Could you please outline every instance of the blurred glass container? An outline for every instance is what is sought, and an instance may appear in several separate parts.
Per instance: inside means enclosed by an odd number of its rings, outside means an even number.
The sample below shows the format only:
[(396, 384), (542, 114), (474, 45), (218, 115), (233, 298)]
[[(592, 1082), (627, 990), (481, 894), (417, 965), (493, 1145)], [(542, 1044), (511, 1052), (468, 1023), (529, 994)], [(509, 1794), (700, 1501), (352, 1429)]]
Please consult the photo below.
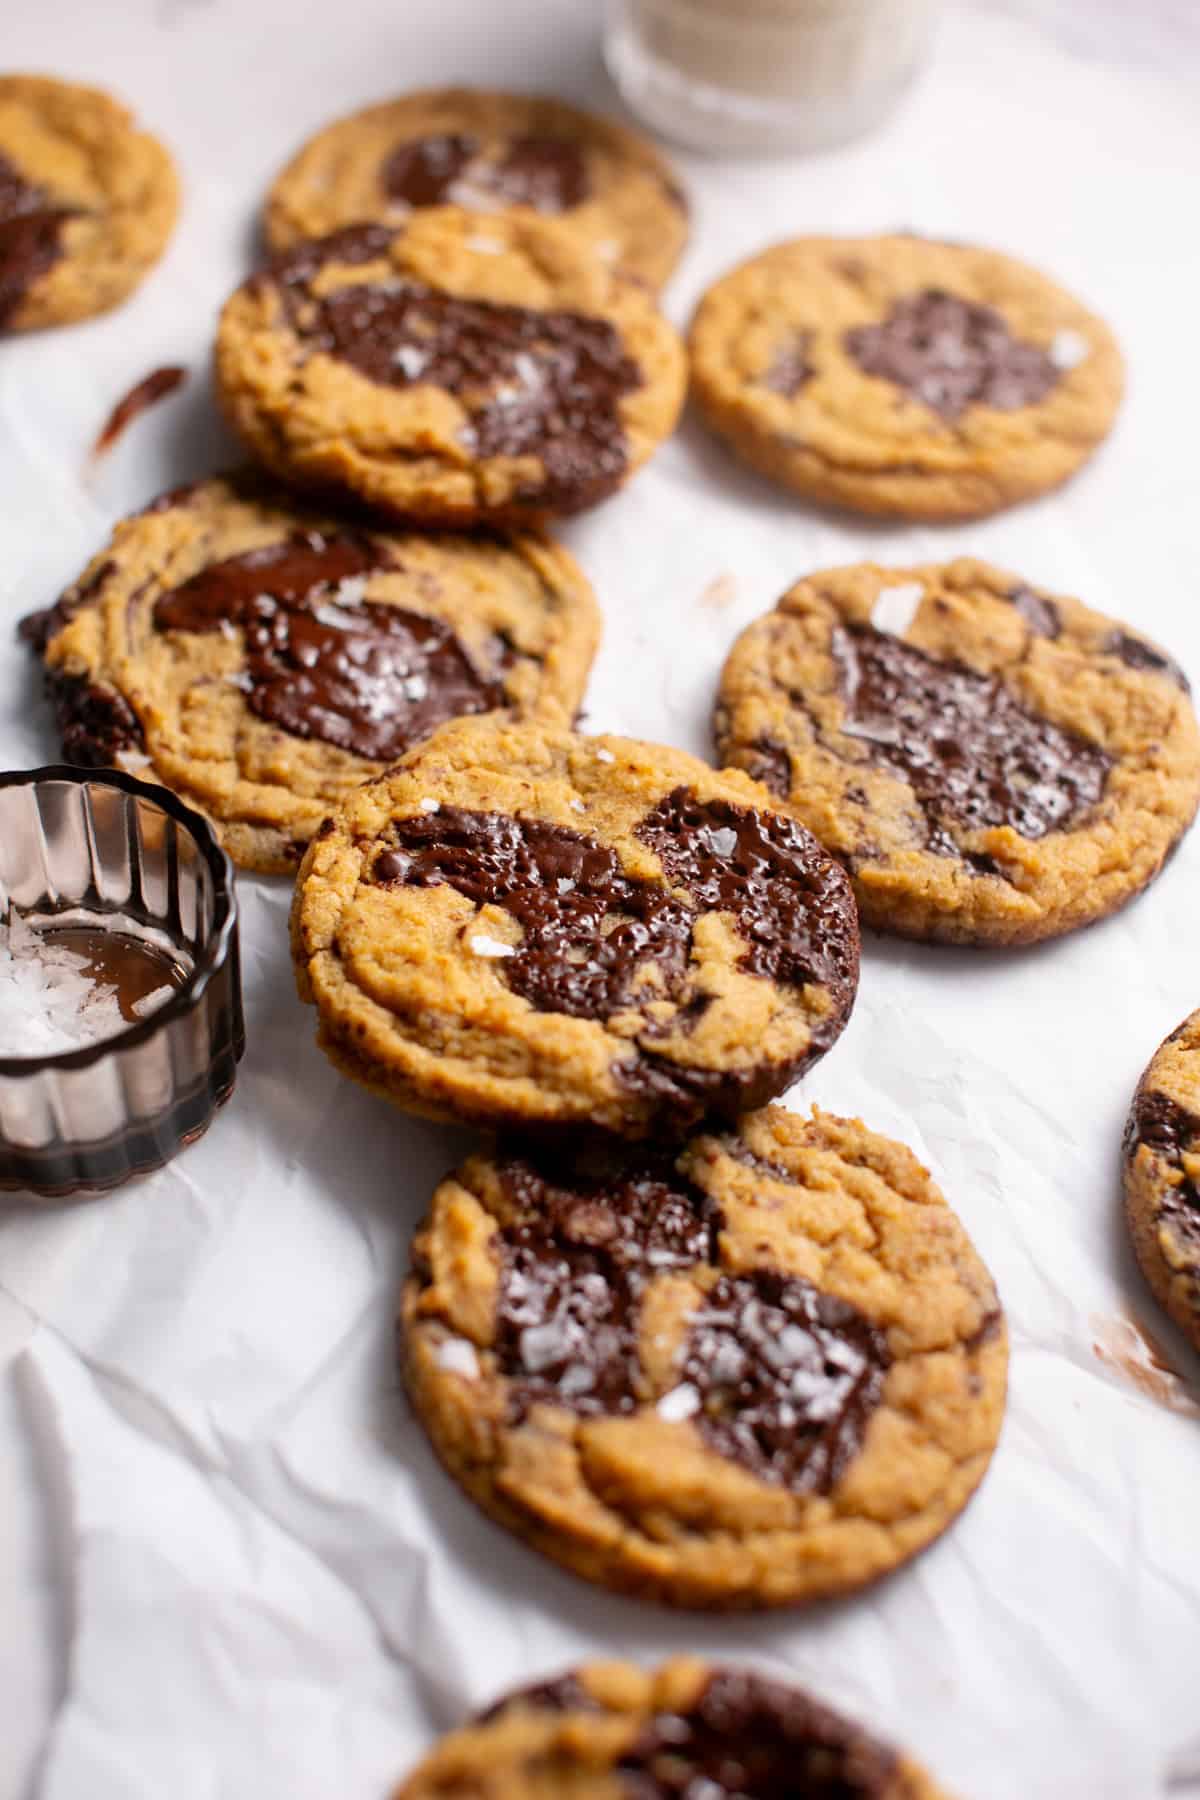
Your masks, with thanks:
[(55, 766), (0, 775), (0, 922), (17, 915), (40, 932), (76, 948), (87, 937), (110, 932), (114, 956), (135, 955), (142, 944), (165, 972), (170, 998), (117, 1033), (79, 1049), (49, 1056), (0, 1057), (0, 1189), (20, 1189), (51, 1197), (105, 1189), (160, 1166), (202, 1133), (232, 1090), (244, 1043), (236, 901), (232, 868), (205, 821), (168, 791), (120, 773)]
[(625, 102), (651, 127), (689, 147), (716, 152), (787, 152), (831, 146), (871, 129), (897, 101), (928, 55), (943, 0), (609, 0), (606, 52), (608, 68)]

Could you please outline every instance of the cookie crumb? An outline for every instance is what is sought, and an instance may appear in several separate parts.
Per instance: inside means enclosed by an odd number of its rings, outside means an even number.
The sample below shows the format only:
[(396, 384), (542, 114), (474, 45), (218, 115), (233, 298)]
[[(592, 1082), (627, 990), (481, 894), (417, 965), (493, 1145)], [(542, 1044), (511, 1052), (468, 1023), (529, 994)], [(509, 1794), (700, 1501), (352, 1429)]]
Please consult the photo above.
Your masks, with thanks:
[(700, 593), (699, 606), (713, 610), (723, 610), (733, 602), (737, 595), (737, 583), (735, 578), (730, 572), (724, 572), (711, 580)]

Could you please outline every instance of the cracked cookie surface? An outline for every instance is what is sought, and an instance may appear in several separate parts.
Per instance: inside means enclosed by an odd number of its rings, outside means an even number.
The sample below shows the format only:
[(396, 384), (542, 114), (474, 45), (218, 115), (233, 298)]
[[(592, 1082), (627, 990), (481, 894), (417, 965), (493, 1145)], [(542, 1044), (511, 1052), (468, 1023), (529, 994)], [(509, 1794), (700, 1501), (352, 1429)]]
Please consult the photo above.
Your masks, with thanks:
[(24, 631), (40, 647), (68, 761), (116, 765), (161, 781), (209, 817), (229, 852), (244, 868), (292, 873), (318, 825), (363, 781), (375, 775), (448, 718), (505, 708), (524, 715), (549, 710), (568, 719), (580, 701), (599, 634), (599, 612), (587, 582), (569, 554), (538, 534), (425, 537), (309, 509), (253, 476), (231, 476), (171, 493), (117, 526), (112, 538), (54, 609), (29, 621)]
[(342, 1069), (404, 1107), (446, 1118), (533, 1128), (591, 1123), (626, 1136), (686, 1127), (709, 1112), (733, 1113), (779, 1094), (836, 1040), (850, 1012), (858, 976), (858, 925), (847, 877), (800, 824), (773, 808), (767, 792), (737, 771), (718, 772), (680, 751), (617, 737), (592, 737), (492, 717), (445, 726), (381, 779), (355, 792), (314, 842), (300, 872), (293, 914), (293, 951), (301, 995), (318, 1005), (321, 1044)]
[(709, 424), (746, 462), (802, 495), (869, 513), (930, 519), (983, 515), (1058, 485), (1075, 471), (1108, 432), (1120, 400), (1124, 375), (1120, 352), (1108, 327), (1069, 294), (1033, 269), (994, 251), (896, 235), (865, 238), (805, 238), (771, 248), (723, 277), (704, 296), (694, 316), (689, 339), (694, 391)]
[(769, 786), (850, 870), (864, 922), (908, 936), (960, 943), (1022, 943), (1058, 935), (1104, 918), (1151, 882), (1195, 815), (1200, 793), (1200, 735), (1185, 676), (1166, 653), (1125, 625), (976, 560), (894, 570), (866, 564), (820, 572), (799, 582), (739, 637), (724, 667), (714, 719), (719, 754)]
[(604, 267), (563, 224), (528, 211), (481, 217), (456, 208), (417, 210), (401, 226), (356, 225), (282, 253), (234, 294), (220, 316), (216, 359), (218, 392), (231, 422), (261, 463), (295, 484), (347, 492), (399, 517), (442, 524), (501, 523), (518, 526), (592, 505), (619, 488), (673, 429), (684, 397), (685, 361), (680, 341), (641, 285)]
[(393, 1800), (559, 1800), (566, 1794), (578, 1800), (947, 1800), (922, 1768), (803, 1690), (745, 1669), (678, 1657), (651, 1671), (618, 1662), (589, 1664), (505, 1697), (483, 1715), (442, 1739), (396, 1792)]
[(1142, 1077), (1129, 1114), (1124, 1142), (1124, 1188), (1126, 1217), (1139, 1266), (1159, 1303), (1200, 1351), (1200, 1013), (1193, 1012), (1160, 1047)]
[(770, 1107), (743, 1117), (729, 1133), (696, 1134), (680, 1147), (535, 1149), (512, 1141), (471, 1159), (441, 1184), (416, 1239), (401, 1308), (400, 1355), (407, 1388), (443, 1465), (485, 1511), (540, 1551), (598, 1583), (679, 1605), (718, 1608), (789, 1605), (860, 1587), (913, 1556), (945, 1529), (981, 1481), (1001, 1427), (1007, 1366), (1006, 1333), (993, 1285), (961, 1225), (913, 1153), (855, 1121)]
[(673, 171), (651, 142), (616, 123), (549, 98), (450, 87), (411, 93), (331, 123), (304, 144), (273, 184), (265, 212), (266, 236), (275, 251), (365, 220), (396, 224), (414, 210), (447, 203), (488, 217), (514, 209), (563, 220), (598, 259), (660, 287), (675, 266), (687, 237), (687, 206)]
[(0, 75), (0, 334), (72, 322), (114, 307), (132, 291), (163, 252), (178, 212), (178, 180), (170, 157), (159, 141), (137, 128), (128, 109), (102, 91), (40, 76)]

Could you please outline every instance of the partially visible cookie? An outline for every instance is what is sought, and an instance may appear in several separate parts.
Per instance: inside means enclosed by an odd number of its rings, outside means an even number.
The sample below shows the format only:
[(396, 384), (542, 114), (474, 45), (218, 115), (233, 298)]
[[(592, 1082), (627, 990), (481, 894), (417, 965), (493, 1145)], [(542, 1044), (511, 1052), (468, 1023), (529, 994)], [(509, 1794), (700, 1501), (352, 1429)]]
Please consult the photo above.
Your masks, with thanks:
[(1041, 273), (995, 251), (900, 235), (864, 238), (804, 238), (769, 249), (716, 282), (701, 301), (689, 334), (694, 391), (708, 422), (747, 462), (799, 494), (868, 513), (925, 519), (980, 516), (1056, 486), (1075, 471), (1110, 429), (1123, 387), (1123, 365), (1114, 337), (1103, 322)]
[(882, 930), (947, 942), (1013, 944), (1052, 937), (1103, 918), (1151, 882), (1195, 815), (1200, 795), (1200, 735), (1185, 675), (1164, 651), (1129, 628), (1066, 597), (1050, 595), (982, 562), (962, 558), (949, 564), (893, 569), (866, 564), (820, 572), (799, 582), (737, 640), (723, 670), (714, 722), (720, 757), (765, 782), (850, 870), (863, 920)]
[(266, 872), (292, 872), (316, 828), (349, 794), (449, 718), (501, 708), (570, 718), (580, 701), (599, 634), (599, 611), (585, 578), (567, 552), (536, 534), (424, 537), (304, 508), (266, 482), (235, 475), (171, 493), (122, 523), (57, 606), (25, 626), (41, 649), (68, 761), (145, 770), (208, 815), (230, 854), (243, 866)]
[(849, 1016), (858, 978), (858, 927), (848, 880), (803, 827), (774, 808), (766, 791), (736, 771), (719, 772), (678, 750), (613, 736), (592, 738), (494, 716), (447, 725), (380, 779), (354, 792), (314, 842), (299, 873), (291, 936), (301, 997), (317, 1004), (321, 1045), (343, 1070), (404, 1108), (439, 1117), (530, 1129), (592, 1124), (631, 1137), (685, 1128), (710, 1112), (734, 1113), (779, 1094), (834, 1043)]
[(448, 204), (489, 216), (516, 208), (564, 220), (599, 259), (659, 287), (673, 269), (687, 238), (687, 203), (668, 163), (647, 139), (617, 124), (554, 99), (462, 88), (416, 91), (334, 122), (305, 143), (276, 180), (265, 207), (266, 236), (275, 251), (365, 220), (397, 224), (415, 209)]
[(217, 345), (217, 386), (228, 417), (260, 461), (294, 484), (344, 490), (398, 516), (440, 523), (526, 523), (591, 505), (617, 489), (673, 428), (683, 399), (686, 368), (680, 341), (639, 284), (607, 270), (563, 225), (524, 211), (484, 219), (459, 209), (415, 211), (403, 226), (353, 226), (282, 254), (234, 294), (222, 312)]
[(1191, 1014), (1160, 1047), (1142, 1077), (1129, 1114), (1124, 1143), (1124, 1186), (1126, 1217), (1138, 1262), (1150, 1287), (1162, 1307), (1200, 1351), (1200, 1013)]
[(536, 1150), (511, 1142), (472, 1158), (441, 1184), (416, 1239), (401, 1308), (400, 1353), (406, 1387), (443, 1465), (485, 1511), (532, 1546), (590, 1580), (643, 1597), (691, 1607), (746, 1608), (800, 1603), (862, 1587), (913, 1556), (946, 1529), (981, 1481), (1000, 1431), (1006, 1386), (1007, 1338), (992, 1281), (930, 1176), (907, 1149), (858, 1123), (815, 1111), (809, 1120), (773, 1106), (675, 1147)]
[(102, 91), (40, 76), (0, 74), (0, 334), (71, 322), (109, 309), (124, 299), (162, 254), (178, 212), (178, 182), (172, 159), (157, 140), (136, 128), (128, 110)]
[(943, 1792), (905, 1753), (896, 1752), (801, 1689), (746, 1670), (677, 1657), (652, 1672), (619, 1662), (585, 1665), (545, 1683), (509, 1695), (480, 1718), (443, 1738), (397, 1791), (393, 1800), (557, 1800), (568, 1795), (577, 1800), (939, 1800)]

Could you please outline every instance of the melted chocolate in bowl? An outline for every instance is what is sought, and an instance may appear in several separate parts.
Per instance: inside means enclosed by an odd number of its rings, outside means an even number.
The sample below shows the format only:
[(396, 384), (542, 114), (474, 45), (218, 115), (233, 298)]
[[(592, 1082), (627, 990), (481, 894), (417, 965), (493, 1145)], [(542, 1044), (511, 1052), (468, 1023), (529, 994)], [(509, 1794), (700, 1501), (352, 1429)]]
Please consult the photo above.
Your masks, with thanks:
[(134, 1024), (141, 1017), (136, 1005), (164, 988), (181, 989), (190, 972), (178, 958), (157, 945), (131, 933), (101, 925), (44, 926), (41, 934), (49, 944), (85, 958), (85, 976), (95, 984), (113, 990), (125, 1022)]
[(883, 1800), (892, 1793), (897, 1761), (892, 1753), (803, 1693), (746, 1672), (717, 1670), (685, 1713), (655, 1715), (617, 1765), (622, 1791), (628, 1800)]
[(898, 301), (883, 322), (849, 329), (843, 336), (844, 349), (866, 374), (885, 379), (953, 425), (974, 404), (1009, 411), (1037, 404), (1056, 386), (1062, 373), (1043, 349), (1013, 337), (1002, 315), (992, 308), (931, 288)]
[(453, 631), (439, 619), (363, 598), (367, 576), (394, 565), (388, 553), (363, 534), (294, 533), (287, 541), (210, 565), (156, 602), (153, 623), (161, 631), (210, 632), (238, 628), (244, 633), (245, 669), (239, 679), (252, 712), (296, 737), (318, 739), (372, 761), (391, 761), (449, 718), (486, 711), (503, 703), (503, 683), (480, 676)]
[(959, 855), (952, 830), (1008, 826), (1030, 841), (1073, 826), (1101, 801), (1112, 761), (1106, 752), (1023, 707), (999, 679), (981, 675), (960, 664), (938, 660), (894, 636), (866, 627), (835, 627), (832, 650), (846, 711), (841, 733), (861, 743), (871, 761), (888, 766), (910, 784), (926, 820), (928, 848), (938, 854)]
[(290, 325), (308, 349), (338, 358), (378, 385), (399, 388), (428, 384), (457, 398), (468, 415), (463, 443), (479, 458), (530, 457), (542, 465), (519, 495), (567, 511), (590, 504), (617, 487), (628, 465), (628, 445), (620, 410), (622, 398), (642, 386), (642, 370), (626, 352), (620, 335), (607, 320), (563, 310), (544, 311), (458, 298), (404, 277), (340, 287), (317, 299), (307, 289), (313, 275), (325, 262), (361, 263), (385, 254), (392, 235), (382, 228), (353, 227), (279, 257), (264, 277), (280, 287)]
[(61, 236), (64, 223), (75, 214), (76, 209), (54, 206), (43, 188), (26, 180), (14, 163), (0, 151), (0, 332), (4, 328), (32, 284), (50, 269), (61, 253)]
[(582, 204), (591, 193), (584, 153), (579, 143), (546, 134), (528, 134), (509, 140), (506, 145), (484, 155), (480, 141), (468, 133), (433, 134), (399, 144), (384, 161), (380, 171), (381, 184), (389, 198), (415, 208), (444, 204), (484, 209), (524, 204), (546, 215), (560, 214)]

